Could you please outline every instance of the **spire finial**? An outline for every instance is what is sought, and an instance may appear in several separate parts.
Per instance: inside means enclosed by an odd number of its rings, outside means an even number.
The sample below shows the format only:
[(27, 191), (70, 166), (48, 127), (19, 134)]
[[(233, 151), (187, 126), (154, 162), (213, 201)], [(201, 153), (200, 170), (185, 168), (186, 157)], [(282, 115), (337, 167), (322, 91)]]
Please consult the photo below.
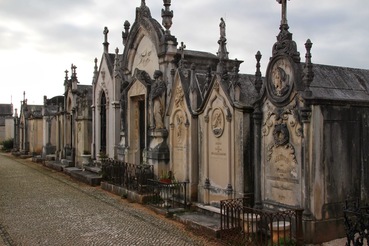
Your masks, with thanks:
[(72, 64), (71, 68), (72, 70), (72, 77), (73, 79), (77, 79), (77, 73), (76, 72), (77, 66), (76, 66)]
[(171, 2), (171, 0), (163, 0), (164, 5), (165, 9), (162, 9), (162, 15), (161, 13), (162, 19), (162, 23), (163, 25), (166, 29), (166, 35), (170, 36), (170, 29), (172, 25), (173, 12), (174, 11), (170, 10)]
[(116, 74), (118, 74), (120, 65), (119, 62), (120, 64), (119, 59), (119, 49), (120, 48), (116, 47), (115, 51), (115, 55), (114, 70)]
[(96, 71), (97, 73), (98, 68), (97, 64), (98, 60), (96, 57), (94, 60), (95, 67), (94, 65), (94, 71)]
[(313, 44), (310, 39), (308, 39), (305, 44), (306, 52), (305, 58), (305, 63), (303, 72), (304, 76), (303, 77), (303, 81), (306, 87), (306, 90), (309, 91), (309, 87), (314, 78), (313, 65), (311, 60), (312, 56), (311, 53), (311, 49)]
[(109, 31), (108, 27), (104, 27), (104, 32), (103, 30), (104, 38), (104, 44), (103, 42), (104, 48), (104, 52), (107, 53), (108, 53), (108, 49), (109, 45), (108, 40), (108, 35)]
[(98, 68), (97, 64), (98, 60), (96, 57), (94, 60), (94, 67), (93, 78), (92, 83), (94, 84), (96, 80), (98, 73)]
[(123, 44), (124, 46), (126, 45), (129, 33), (130, 25), (130, 23), (127, 19), (124, 23), (124, 30), (126, 31), (122, 31)]
[(223, 18), (221, 18), (220, 21), (221, 21), (219, 25), (220, 29), (220, 38), (218, 42), (219, 46), (218, 53), (217, 52), (218, 57), (221, 61), (224, 60), (228, 59), (228, 52), (226, 46), (226, 40), (227, 42), (226, 35), (226, 29), (225, 31), (226, 26), (225, 22)]
[(262, 86), (262, 76), (260, 68), (261, 67), (260, 63), (262, 56), (260, 51), (259, 50), (255, 56), (256, 60), (257, 60), (255, 78), (256, 76), (255, 83), (255, 87), (257, 92), (260, 93)]
[(184, 62), (184, 51), (186, 48), (186, 44), (185, 46), (184, 42), (181, 42), (181, 46), (177, 49), (179, 49), (181, 53), (181, 58), (179, 66), (181, 68), (183, 68)]
[(66, 70), (65, 71), (65, 79), (67, 82), (68, 78), (68, 72), (70, 71)]
[(146, 5), (146, 4), (145, 0), (141, 0), (141, 6), (137, 8), (136, 9), (136, 19), (140, 19), (144, 17), (149, 18), (151, 18), (151, 14), (150, 10)]

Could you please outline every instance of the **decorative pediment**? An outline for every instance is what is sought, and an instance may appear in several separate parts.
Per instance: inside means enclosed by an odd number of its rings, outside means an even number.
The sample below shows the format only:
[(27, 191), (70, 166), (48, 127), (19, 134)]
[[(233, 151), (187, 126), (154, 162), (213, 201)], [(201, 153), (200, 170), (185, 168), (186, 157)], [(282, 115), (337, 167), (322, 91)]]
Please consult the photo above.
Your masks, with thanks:
[(153, 76), (154, 72), (159, 69), (159, 65), (158, 54), (155, 46), (148, 36), (144, 36), (140, 41), (136, 50), (136, 52), (133, 58), (132, 66), (131, 70), (140, 69), (140, 70), (144, 70), (151, 76)]
[[(224, 119), (228, 121), (232, 121), (232, 114), (230, 108), (227, 103), (227, 98), (222, 95), (221, 94), (221, 86), (220, 86), (218, 81), (215, 81), (213, 88), (212, 93), (210, 93), (210, 100), (208, 101), (208, 105), (206, 106), (205, 115), (205, 119), (208, 123), (209, 120), (215, 124), (214, 128), (215, 130), (216, 135), (222, 136), (219, 134), (218, 125), (224, 124), (224, 122), (226, 122), (221, 120)], [(221, 113), (219, 112), (222, 111)]]

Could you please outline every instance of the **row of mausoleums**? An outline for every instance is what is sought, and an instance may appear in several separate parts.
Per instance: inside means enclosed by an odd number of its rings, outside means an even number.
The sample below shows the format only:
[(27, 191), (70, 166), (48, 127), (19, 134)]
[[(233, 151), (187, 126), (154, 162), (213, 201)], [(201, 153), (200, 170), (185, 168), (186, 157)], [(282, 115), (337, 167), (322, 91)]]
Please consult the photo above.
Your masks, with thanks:
[[(188, 199), (195, 204), (218, 206), (221, 200), (252, 195), (256, 207), (276, 209), (287, 208), (304, 208), (304, 232), (305, 242), (321, 242), (343, 235), (342, 202), (349, 197), (368, 201), (369, 183), (369, 155), (367, 149), (369, 142), (369, 71), (365, 70), (313, 64), (311, 60), (312, 43), (308, 40), (305, 45), (303, 63), (288, 27), (287, 20), (282, 19), (280, 30), (264, 77), (260, 70), (260, 52), (256, 56), (256, 75), (240, 74), (239, 67), (242, 61), (229, 59), (228, 54), (224, 20), (220, 24), (219, 51), (215, 54), (185, 49), (170, 31), (173, 15), (167, 2), (162, 13), (162, 25), (152, 17), (148, 7), (143, 0), (136, 10), (136, 18), (132, 26), (127, 20), (124, 24), (123, 39), (124, 48), (121, 53), (117, 47), (114, 54), (109, 52), (108, 29), (104, 29), (104, 50), (99, 63), (96, 58), (92, 85), (82, 85), (78, 82), (75, 65), (71, 69), (71, 77), (66, 73), (63, 96), (45, 99), (43, 105), (28, 105), (25, 98), (15, 127), (18, 132), (16, 139), (18, 151), (53, 156), (57, 160), (82, 168), (81, 155), (89, 155), (97, 161), (102, 155), (135, 164), (145, 163), (153, 165), (157, 176), (166, 171), (171, 171), (177, 180), (189, 182), (190, 191)], [(282, 10), (286, 9), (286, 1), (282, 0)]]

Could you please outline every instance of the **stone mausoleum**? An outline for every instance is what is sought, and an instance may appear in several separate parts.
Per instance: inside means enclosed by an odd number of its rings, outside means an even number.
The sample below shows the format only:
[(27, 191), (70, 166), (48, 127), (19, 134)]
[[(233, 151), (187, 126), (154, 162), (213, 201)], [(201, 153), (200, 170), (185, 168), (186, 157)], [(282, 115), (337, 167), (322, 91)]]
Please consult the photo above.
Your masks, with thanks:
[(177, 180), (190, 182), (190, 200), (195, 203), (219, 207), (219, 200), (252, 195), (256, 207), (264, 207), (273, 209), (304, 208), (304, 233), (306, 242), (322, 242), (343, 234), (342, 213), (342, 202), (350, 196), (368, 200), (368, 169), (366, 149), (368, 137), (369, 70), (364, 70), (312, 64), (311, 56), (312, 42), (307, 39), (302, 59), (289, 30), (286, 13), (287, 0), (278, 0), (282, 7), (282, 18), (277, 39), (272, 48), (272, 53), (264, 78), (260, 70), (261, 53), (256, 53), (256, 75), (240, 74), (239, 67), (242, 61), (229, 58), (224, 19), (220, 20), (219, 50), (215, 54), (199, 51), (187, 50), (184, 43), (179, 44), (171, 29), (173, 14), (170, 1), (165, 1), (162, 13), (162, 25), (152, 17), (149, 9), (144, 0), (136, 10), (136, 19), (132, 25), (126, 20), (122, 34), (124, 47), (121, 53), (116, 49), (114, 54), (108, 52), (108, 28), (104, 30), (104, 51), (99, 68), (95, 68), (94, 91), (94, 122), (93, 153), (97, 159), (99, 152), (107, 153), (109, 157), (133, 163), (146, 163), (154, 165), (156, 174), (170, 170)]
[[(303, 209), (303, 226), (305, 243), (317, 243), (343, 236), (342, 205), (346, 199), (358, 198), (363, 201), (368, 201), (369, 183), (368, 147), (369, 143), (369, 70), (314, 64), (312, 60), (312, 42), (308, 39), (301, 55), (287, 24), (287, 0), (277, 0), (283, 11), (277, 39), (273, 46), (268, 66), (264, 74), (260, 68), (261, 53), (256, 54), (256, 70), (250, 74), (240, 74), (239, 68), (243, 61), (230, 58), (227, 45), (225, 21), (220, 17), (219, 32), (218, 51), (213, 53), (188, 50), (183, 42), (179, 43), (171, 30), (173, 14), (170, 0), (164, 0), (161, 23), (152, 17), (150, 8), (142, 0), (133, 23), (125, 21), (122, 35), (123, 49), (116, 48), (114, 53), (109, 53), (108, 28), (104, 28), (103, 54), (99, 63), (96, 58), (92, 86), (79, 85), (74, 66), (71, 78), (65, 78), (64, 104), (59, 104), (59, 111), (44, 117), (44, 122), (54, 119), (56, 125), (44, 133), (55, 132), (56, 138), (44, 138), (55, 141), (56, 156), (80, 168), (81, 154), (88, 153), (97, 160), (103, 156), (135, 164), (152, 164), (157, 177), (169, 170), (178, 181), (187, 181), (189, 185), (189, 201), (193, 204), (204, 207), (209, 206), (218, 207), (221, 200), (251, 196), (255, 207), (279, 210), (288, 208)], [(20, 149), (30, 149), (29, 132), (24, 125), (42, 118), (25, 101), (22, 107), (20, 125), (21, 132)]]

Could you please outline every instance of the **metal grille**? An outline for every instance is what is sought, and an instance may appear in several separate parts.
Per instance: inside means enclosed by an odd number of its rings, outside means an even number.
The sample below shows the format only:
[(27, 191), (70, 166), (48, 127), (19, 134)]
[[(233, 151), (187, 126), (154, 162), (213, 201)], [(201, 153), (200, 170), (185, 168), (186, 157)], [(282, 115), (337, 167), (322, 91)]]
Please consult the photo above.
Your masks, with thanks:
[(299, 245), (303, 245), (302, 222), (302, 209), (278, 211), (274, 211), (255, 209), (249, 206), (250, 202), (248, 198), (221, 200), (221, 230), (220, 237), (232, 245)]
[(103, 180), (114, 185), (126, 188), (129, 190), (137, 191), (139, 193), (144, 193), (148, 192), (148, 180), (154, 178), (153, 165), (137, 165), (119, 161), (111, 159), (104, 159), (102, 162), (102, 176)]

